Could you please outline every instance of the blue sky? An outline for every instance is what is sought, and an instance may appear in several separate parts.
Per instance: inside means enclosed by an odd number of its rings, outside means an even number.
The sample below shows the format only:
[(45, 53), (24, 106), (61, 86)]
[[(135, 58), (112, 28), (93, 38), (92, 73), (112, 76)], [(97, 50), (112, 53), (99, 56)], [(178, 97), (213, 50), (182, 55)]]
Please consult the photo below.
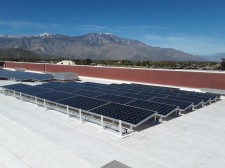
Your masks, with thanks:
[(111, 33), (126, 38), (135, 39), (150, 45), (168, 48), (173, 48), (194, 54), (204, 55), (222, 52), (225, 52), (225, 0), (2, 0), (0, 14), (0, 34), (10, 34), (15, 35), (48, 33), (57, 34), (63, 34), (73, 36), (80, 35), (92, 32), (101, 33)]

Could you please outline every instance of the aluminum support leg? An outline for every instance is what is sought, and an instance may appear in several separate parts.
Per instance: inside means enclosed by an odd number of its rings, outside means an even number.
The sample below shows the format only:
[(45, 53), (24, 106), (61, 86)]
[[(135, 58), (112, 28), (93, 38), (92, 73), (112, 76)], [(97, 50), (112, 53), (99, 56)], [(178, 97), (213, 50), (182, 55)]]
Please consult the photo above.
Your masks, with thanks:
[(101, 114), (101, 128), (104, 129), (104, 127), (103, 116)]
[(44, 98), (44, 105), (45, 111), (47, 109), (46, 106), (46, 100)]
[(154, 121), (157, 122), (157, 116), (155, 114), (154, 118)]
[(82, 122), (82, 113), (80, 108), (79, 110), (79, 117), (81, 124)]
[(119, 133), (121, 137), (122, 135), (122, 123), (120, 119), (119, 121)]
[(66, 108), (67, 111), (67, 115), (69, 119), (70, 117), (69, 110), (69, 106), (67, 104), (67, 110)]

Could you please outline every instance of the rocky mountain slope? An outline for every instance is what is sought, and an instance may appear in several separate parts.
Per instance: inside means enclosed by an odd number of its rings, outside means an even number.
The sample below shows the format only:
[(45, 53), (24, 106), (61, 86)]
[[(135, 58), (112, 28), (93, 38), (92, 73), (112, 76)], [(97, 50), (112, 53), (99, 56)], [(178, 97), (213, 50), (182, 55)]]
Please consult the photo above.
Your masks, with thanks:
[(201, 57), (195, 56), (184, 52), (173, 49), (167, 48), (153, 47), (145, 44), (136, 40), (132, 40), (118, 37), (118, 36), (110, 34), (102, 34), (92, 33), (80, 36), (75, 36), (55, 35), (44, 33), (45, 34), (26, 36), (16, 36), (4, 35), (0, 36), (0, 48), (20, 48), (32, 51), (39, 54), (48, 55), (52, 55), (61, 56), (70, 59), (87, 59), (87, 58), (95, 60), (124, 60), (124, 59), (136, 61), (142, 60), (159, 61), (201, 61), (204, 59)]

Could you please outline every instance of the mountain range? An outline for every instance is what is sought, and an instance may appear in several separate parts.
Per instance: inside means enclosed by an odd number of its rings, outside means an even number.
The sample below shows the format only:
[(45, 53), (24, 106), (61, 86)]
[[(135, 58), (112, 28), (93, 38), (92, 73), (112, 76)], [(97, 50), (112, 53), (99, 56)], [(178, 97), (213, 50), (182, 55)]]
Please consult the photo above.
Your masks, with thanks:
[(218, 53), (214, 54), (205, 56), (206, 59), (210, 61), (219, 62), (220, 62), (222, 58), (225, 58), (225, 53)]
[(43, 33), (45, 34), (20, 36), (2, 35), (0, 37), (0, 48), (19, 48), (31, 51), (39, 55), (52, 55), (59, 56), (63, 57), (67, 59), (86, 59), (88, 58), (94, 60), (126, 60), (124, 59), (135, 61), (195, 61), (202, 61), (206, 60), (202, 57), (190, 54), (177, 50), (170, 48), (163, 48), (150, 46), (143, 43), (139, 41), (119, 37), (115, 35), (109, 34), (90, 33), (80, 36), (69, 36), (58, 34), (53, 34)]

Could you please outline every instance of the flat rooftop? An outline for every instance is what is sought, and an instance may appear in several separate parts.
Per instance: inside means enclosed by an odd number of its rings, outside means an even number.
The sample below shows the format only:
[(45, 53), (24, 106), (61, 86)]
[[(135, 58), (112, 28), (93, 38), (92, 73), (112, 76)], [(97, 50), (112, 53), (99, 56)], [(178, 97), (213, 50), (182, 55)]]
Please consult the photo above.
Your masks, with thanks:
[[(67, 116), (59, 112), (52, 110), (46, 110), (31, 103), (22, 101), (9, 96), (0, 94), (0, 167), (21, 168), (67, 168), (78, 167), (97, 168), (101, 167), (114, 160), (115, 160), (134, 168), (188, 168), (192, 167), (205, 168), (209, 168), (214, 167), (219, 168), (223, 168), (225, 164), (225, 113), (224, 109), (225, 105), (225, 98), (215, 103), (177, 117), (173, 117), (167, 121), (163, 120), (161, 124), (156, 124), (152, 121), (149, 121), (142, 126), (146, 128), (141, 131), (137, 131), (132, 135), (126, 138), (121, 139), (106, 132), (100, 129), (100, 127), (89, 123), (81, 123), (70, 120), (68, 120)], [(114, 81), (80, 77), (84, 81), (106, 83), (120, 83), (125, 81)], [(0, 81), (0, 86), (15, 83), (12, 81)], [(29, 83), (33, 85), (38, 83)], [(189, 90), (189, 88), (181, 88)]]

